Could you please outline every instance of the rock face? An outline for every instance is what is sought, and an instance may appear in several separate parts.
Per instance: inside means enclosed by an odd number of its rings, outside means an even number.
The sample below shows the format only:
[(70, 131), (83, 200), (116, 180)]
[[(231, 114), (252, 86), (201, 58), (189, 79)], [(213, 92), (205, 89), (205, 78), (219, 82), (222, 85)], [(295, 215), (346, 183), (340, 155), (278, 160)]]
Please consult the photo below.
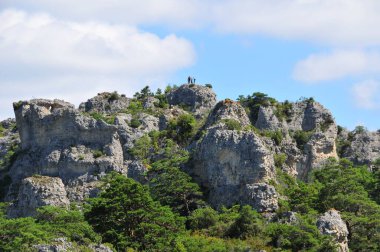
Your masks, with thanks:
[(336, 149), (337, 127), (335, 122), (330, 112), (320, 104), (314, 101), (307, 100), (302, 102), (288, 103), (291, 107), (281, 119), (276, 116), (277, 107), (273, 106), (260, 106), (255, 126), (263, 131), (280, 131), (284, 138), (282, 142), (277, 146), (272, 146), (271, 150), (278, 154), (286, 153), (286, 161), (282, 168), (285, 171), (290, 175), (297, 176), (301, 179), (307, 179), (309, 172), (314, 168), (323, 165), (328, 158), (338, 158)]
[(18, 193), (17, 201), (10, 207), (8, 212), (8, 216), (12, 218), (16, 217), (20, 217), (33, 216), (36, 212), (36, 208), (48, 205), (62, 207), (69, 207), (70, 201), (68, 200), (66, 191), (61, 179), (56, 177), (38, 176), (33, 176), (35, 177), (30, 177), (23, 180)]
[(75, 109), (73, 105), (62, 101), (38, 100), (31, 101), (14, 104), (16, 118), (21, 140), (22, 152), (12, 166), (9, 173), (13, 181), (8, 196), (8, 200), (12, 200), (16, 195), (20, 181), (24, 178), (37, 174), (61, 178), (66, 187), (70, 200), (77, 201), (92, 194), (98, 179), (108, 171), (118, 171), (123, 172), (125, 168), (123, 162), (123, 151), (120, 142), (117, 127), (84, 115)]
[(232, 100), (227, 99), (217, 103), (212, 111), (208, 117), (206, 122), (205, 127), (209, 127), (220, 121), (225, 120), (233, 120), (239, 122), (242, 127), (247, 126), (251, 124), (249, 119), (243, 107), (237, 102), (232, 101)]
[(272, 155), (265, 147), (259, 137), (252, 132), (239, 132), (232, 130), (225, 130), (215, 127), (209, 129), (206, 134), (198, 144), (194, 153), (194, 167), (192, 172), (201, 184), (209, 189), (209, 202), (214, 206), (218, 207), (222, 205), (229, 206), (237, 202), (251, 203), (253, 206), (260, 205), (259, 200), (256, 200), (252, 193), (261, 193), (260, 190), (253, 190), (253, 187), (248, 186), (260, 182), (264, 182), (275, 177), (275, 170)]
[(259, 212), (273, 212), (277, 210), (278, 208), (278, 195), (274, 187), (270, 185), (263, 183), (257, 183), (250, 185), (246, 185), (246, 199), (242, 202), (246, 202)]
[(369, 165), (375, 161), (380, 158), (380, 131), (374, 132), (370, 132), (366, 130), (357, 132), (355, 131), (350, 133), (347, 137), (346, 141), (350, 142), (350, 145), (343, 151), (342, 156), (349, 159), (356, 164), (361, 165)]
[(201, 115), (211, 109), (215, 105), (216, 101), (216, 95), (211, 88), (193, 84), (194, 85), (186, 85), (186, 84), (175, 89), (168, 93), (167, 98), (170, 105), (182, 105), (188, 108), (197, 115)]
[(80, 111), (87, 112), (110, 113), (115, 113), (120, 112), (128, 108), (131, 99), (124, 96), (121, 96), (115, 92), (113, 93), (103, 92), (105, 93), (100, 93), (96, 96), (90, 99), (86, 102), (80, 104), (79, 109)]
[(349, 233), (346, 225), (344, 221), (342, 220), (340, 215), (338, 211), (334, 210), (329, 210), (321, 216), (319, 218), (316, 225), (322, 234), (329, 235), (333, 237), (333, 238), (336, 242), (338, 246), (338, 251), (341, 252), (347, 252), (349, 251), (348, 246), (348, 239), (347, 237)]

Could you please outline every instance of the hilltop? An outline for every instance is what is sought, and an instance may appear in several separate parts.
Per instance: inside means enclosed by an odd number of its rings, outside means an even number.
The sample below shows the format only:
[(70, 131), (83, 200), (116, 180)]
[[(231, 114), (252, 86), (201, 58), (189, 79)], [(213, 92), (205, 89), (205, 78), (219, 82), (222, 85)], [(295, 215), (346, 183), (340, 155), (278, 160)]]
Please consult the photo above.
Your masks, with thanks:
[[(91, 237), (87, 233), (76, 240), (68, 233), (29, 242), (36, 251), (57, 251), (57, 246), (61, 246), (62, 252), (89, 246), (90, 251), (108, 251), (120, 248), (143, 250), (191, 251), (195, 242), (199, 248), (208, 248), (217, 243), (221, 250), (250, 251), (285, 249), (290, 251), (328, 249), (363, 251), (376, 250), (380, 240), (380, 224), (376, 219), (380, 214), (378, 191), (380, 187), (380, 131), (371, 132), (360, 126), (351, 132), (335, 123), (334, 115), (311, 97), (293, 103), (289, 101), (280, 102), (260, 92), (241, 97), (236, 101), (228, 99), (218, 101), (211, 85), (186, 84), (153, 92), (147, 86), (130, 98), (116, 92), (102, 93), (81, 103), (78, 108), (68, 102), (57, 100), (36, 99), (14, 103), (15, 118), (0, 122), (0, 200), (9, 204), (3, 208), (7, 218), (21, 220), (25, 217), (41, 219), (41, 211), (48, 206), (69, 210), (74, 206), (80, 216), (91, 198), (106, 197), (107, 188), (103, 183), (108, 179), (110, 185), (115, 185), (125, 178), (137, 188), (142, 184), (149, 193), (145, 199), (169, 207), (167, 216), (187, 217), (186, 226), (176, 227), (189, 235), (178, 238), (174, 235), (165, 241), (156, 242), (160, 235), (154, 232), (149, 239), (163, 247), (153, 247), (127, 235), (128, 242), (102, 229), (98, 220), (94, 221), (95, 202), (81, 223), (95, 232)], [(374, 232), (361, 240), (364, 230)], [(150, 212), (155, 211), (155, 204), (149, 205)], [(111, 180), (121, 174), (123, 178)], [(104, 245), (99, 240), (113, 244)], [(212, 222), (202, 226), (205, 220)], [(299, 241), (294, 237), (303, 236)], [(352, 194), (348, 199), (343, 197)]]

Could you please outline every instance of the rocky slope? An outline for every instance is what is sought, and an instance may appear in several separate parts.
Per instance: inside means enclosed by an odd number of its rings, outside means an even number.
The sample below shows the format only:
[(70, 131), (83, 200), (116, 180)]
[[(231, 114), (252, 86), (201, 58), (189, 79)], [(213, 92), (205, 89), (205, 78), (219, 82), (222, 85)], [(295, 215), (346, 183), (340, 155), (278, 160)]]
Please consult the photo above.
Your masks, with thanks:
[[(168, 131), (175, 120), (182, 115), (194, 115), (198, 122), (197, 132), (185, 144), (178, 143), (177, 148), (188, 149), (192, 153), (190, 162), (184, 168), (207, 192), (207, 200), (213, 207), (230, 206), (236, 203), (248, 204), (260, 212), (274, 212), (278, 207), (279, 194), (272, 185), (277, 181), (276, 168), (294, 177), (307, 180), (310, 171), (317, 168), (330, 158), (347, 158), (358, 164), (371, 165), (380, 158), (380, 132), (372, 132), (362, 129), (350, 132), (337, 126), (331, 113), (312, 98), (294, 103), (278, 102), (254, 104), (245, 102), (237, 102), (227, 99), (217, 103), (215, 94), (211, 88), (197, 85), (183, 85), (157, 97), (149, 96), (140, 101), (113, 93), (102, 93), (81, 104), (77, 110), (74, 105), (63, 101), (38, 99), (13, 103), (16, 120), (11, 119), (1, 122), (0, 141), (0, 172), (2, 199), (13, 203), (8, 212), (9, 217), (32, 216), (36, 208), (45, 205), (53, 205), (67, 207), (70, 203), (81, 202), (86, 198), (97, 194), (101, 177), (114, 170), (143, 183), (148, 167), (130, 152), (138, 139), (151, 132)], [(334, 233), (342, 251), (346, 251), (347, 233), (335, 212), (328, 212), (317, 221), (322, 233)], [(167, 102), (164, 106), (159, 105), (162, 99)], [(328, 231), (337, 227), (342, 231)]]

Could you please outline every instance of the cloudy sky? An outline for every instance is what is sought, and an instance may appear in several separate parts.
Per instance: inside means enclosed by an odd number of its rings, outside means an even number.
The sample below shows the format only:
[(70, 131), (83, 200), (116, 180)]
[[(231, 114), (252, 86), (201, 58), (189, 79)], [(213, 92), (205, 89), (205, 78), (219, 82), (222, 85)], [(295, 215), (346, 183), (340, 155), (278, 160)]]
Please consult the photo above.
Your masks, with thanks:
[(149, 84), (153, 89), (171, 84), (183, 84), (189, 74), (194, 76), (199, 84), (212, 83), (219, 99), (228, 98), (236, 99), (240, 94), (246, 95), (258, 91), (266, 93), (280, 100), (297, 100), (301, 97), (313, 97), (333, 112), (338, 124), (352, 129), (357, 125), (366, 125), (370, 130), (380, 129), (380, 1), (376, 0), (156, 0), (0, 0), (0, 119), (13, 116), (11, 102), (34, 98), (62, 98), (77, 105), (101, 91), (116, 91), (130, 95)]

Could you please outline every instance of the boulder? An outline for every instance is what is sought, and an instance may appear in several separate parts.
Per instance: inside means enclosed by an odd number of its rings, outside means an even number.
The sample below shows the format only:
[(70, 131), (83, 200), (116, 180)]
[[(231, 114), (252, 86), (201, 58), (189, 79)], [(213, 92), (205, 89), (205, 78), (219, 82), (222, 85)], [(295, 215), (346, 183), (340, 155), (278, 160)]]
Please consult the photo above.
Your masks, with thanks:
[(42, 206), (46, 206), (69, 207), (70, 201), (68, 200), (66, 191), (61, 179), (56, 177), (38, 176), (32, 176), (24, 179), (19, 189), (18, 197), (16, 202), (11, 205), (8, 211), (8, 216), (12, 218), (21, 217), (32, 216), (36, 214), (36, 209)]
[(347, 227), (345, 223), (341, 218), (339, 212), (333, 209), (331, 209), (318, 218), (316, 225), (322, 234), (332, 236), (338, 247), (338, 252), (347, 252), (349, 251), (348, 244), (348, 238), (347, 238), (349, 233)]
[(199, 116), (213, 108), (216, 102), (216, 95), (211, 88), (203, 86), (192, 84), (189, 85), (185, 84), (177, 88), (173, 89), (167, 94), (167, 98), (170, 105), (177, 105), (182, 106), (188, 108), (192, 112)]

